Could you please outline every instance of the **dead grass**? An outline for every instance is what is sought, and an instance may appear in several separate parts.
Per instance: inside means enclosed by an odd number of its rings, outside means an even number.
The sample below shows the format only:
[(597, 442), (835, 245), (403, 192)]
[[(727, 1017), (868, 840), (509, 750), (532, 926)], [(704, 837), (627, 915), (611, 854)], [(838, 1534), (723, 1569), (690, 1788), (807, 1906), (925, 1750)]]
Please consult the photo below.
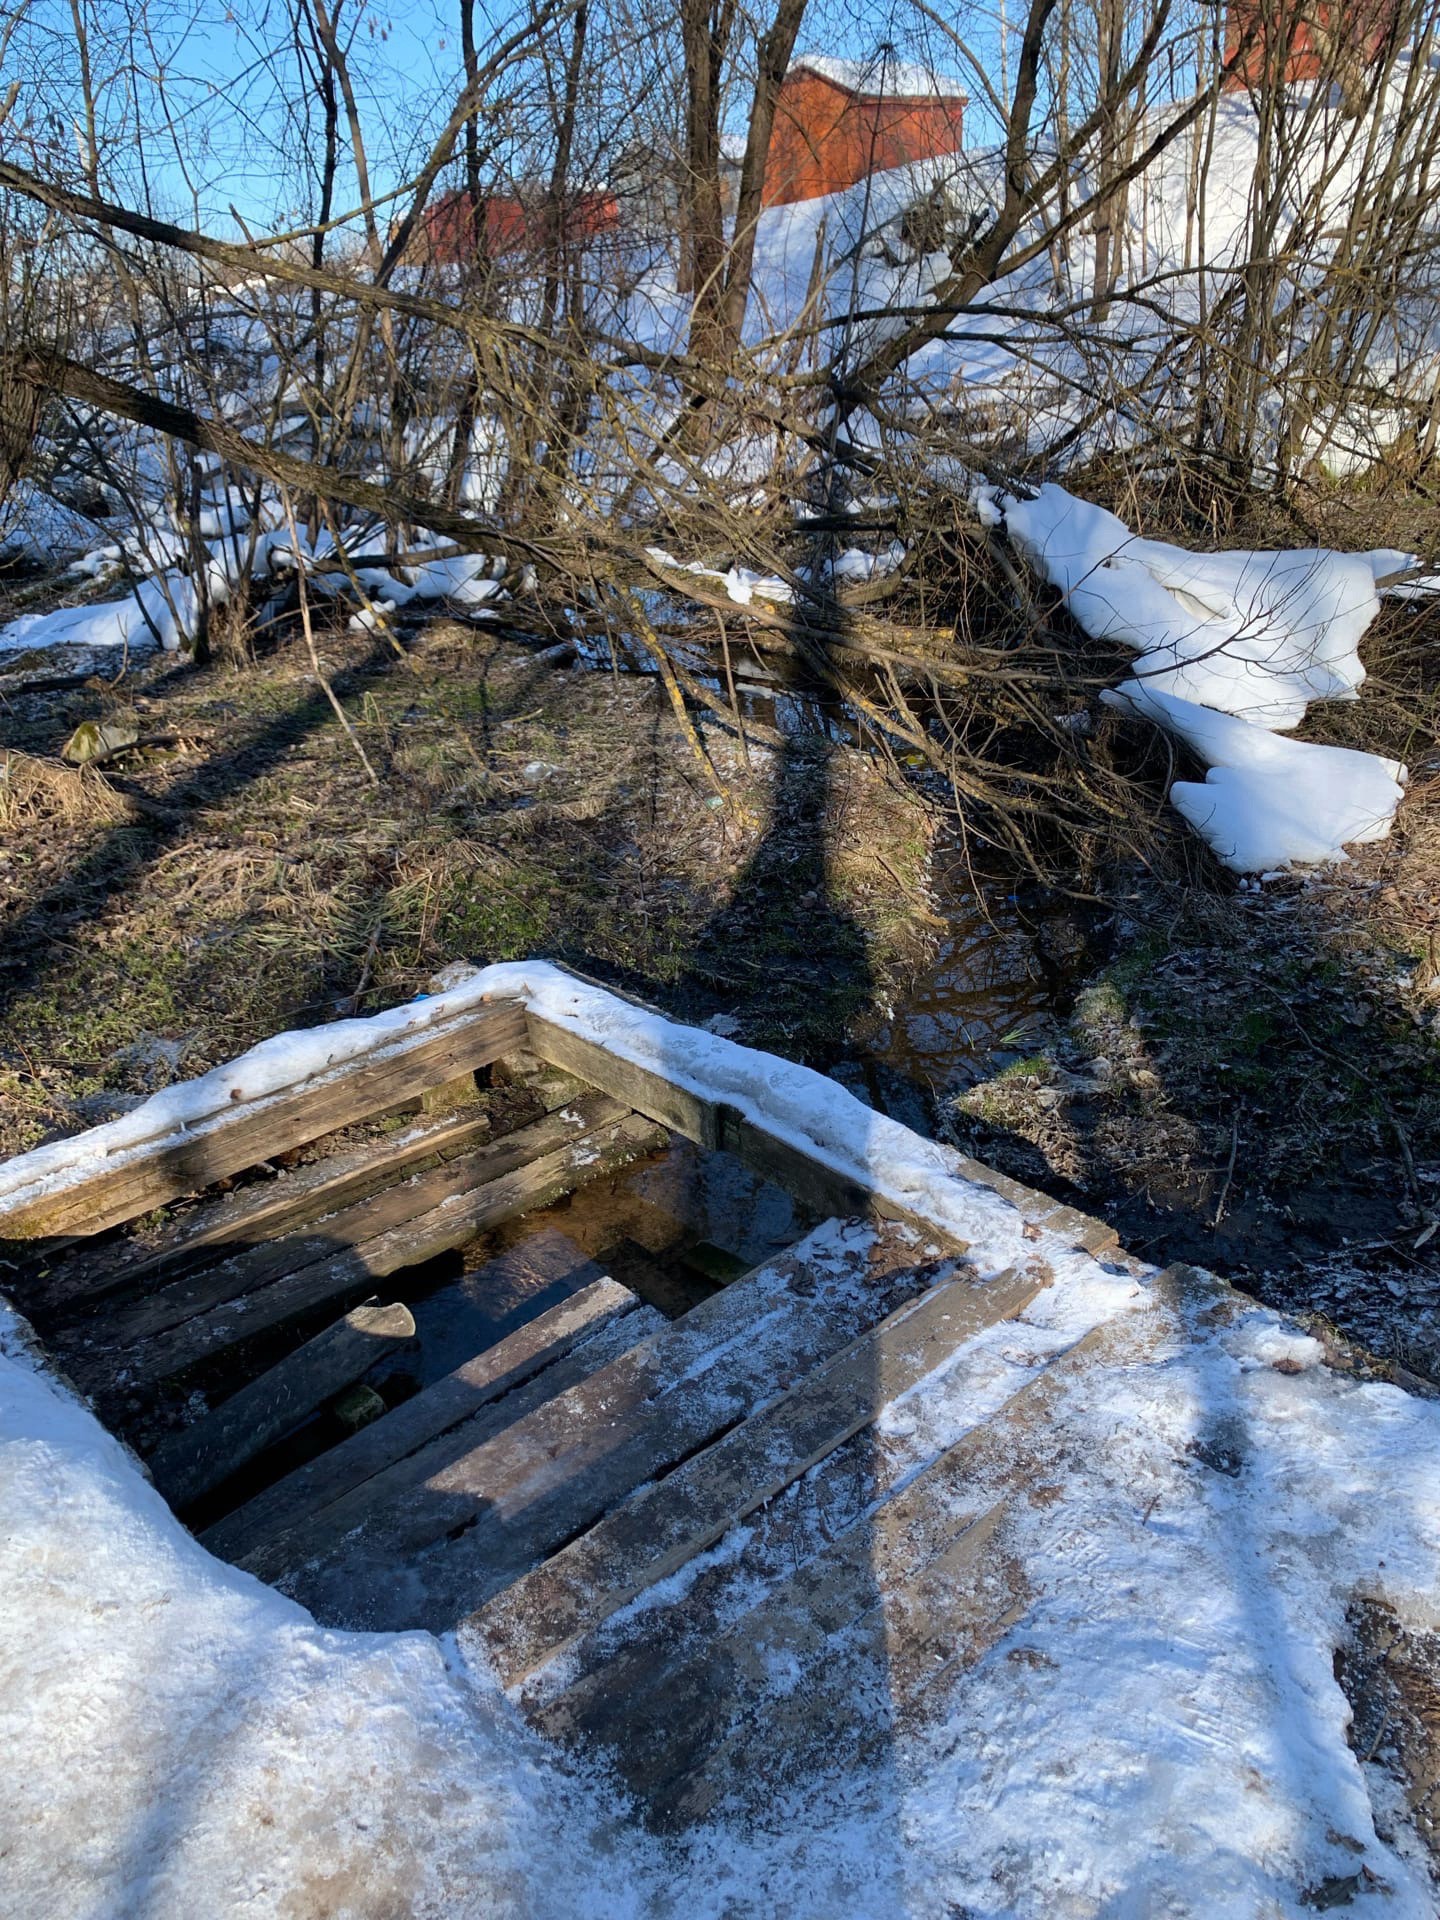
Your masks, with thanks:
[(88, 767), (73, 768), (14, 749), (0, 752), (0, 830), (19, 831), (45, 824), (106, 826), (135, 817), (134, 804), (113, 789), (98, 770)]
[[(815, 766), (752, 746), (748, 767), (727, 735), (712, 729), (709, 748), (758, 824), (743, 826), (714, 800), (654, 681), (537, 666), (524, 650), (451, 622), (436, 622), (405, 661), (361, 635), (323, 635), (323, 662), (382, 781), (374, 790), (315, 684), (303, 646), (282, 647), (255, 667), (153, 668), (124, 682), (126, 712), (188, 744), (119, 761), (115, 788), (92, 770), (29, 786), (0, 861), (0, 992), (6, 1009), (0, 1055), (0, 1153), (106, 1116), (136, 1097), (135, 1049), (189, 1076), (278, 1030), (407, 999), (446, 961), (556, 956), (699, 1019), (722, 1010), (740, 1017), (747, 1036), (805, 1055), (831, 1043), (851, 1013), (894, 984), (931, 940), (924, 897), (928, 812), (863, 755), (826, 749)], [(113, 713), (120, 697), (91, 686), (13, 698), (4, 719), (19, 765), (44, 765), (79, 720)], [(805, 951), (805, 989), (798, 992), (778, 961), (787, 939)]]

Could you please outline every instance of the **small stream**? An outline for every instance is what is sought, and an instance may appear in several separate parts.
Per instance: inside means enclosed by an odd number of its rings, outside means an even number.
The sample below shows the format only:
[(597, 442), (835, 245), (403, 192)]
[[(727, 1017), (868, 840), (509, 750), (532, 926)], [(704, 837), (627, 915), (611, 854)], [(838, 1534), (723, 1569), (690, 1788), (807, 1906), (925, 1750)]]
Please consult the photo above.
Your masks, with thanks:
[[(1102, 911), (1013, 878), (978, 876), (958, 845), (941, 843), (934, 855), (933, 903), (944, 924), (934, 959), (887, 1008), (877, 1010), (857, 1025), (824, 1066), (865, 1102), (925, 1134), (934, 1133), (938, 1109), (946, 1100), (1035, 1051), (1056, 1020), (1065, 1017), (1086, 974), (1094, 967), (1107, 916)], [(742, 720), (759, 722), (787, 740), (819, 736), (839, 746), (864, 747), (850, 710), (781, 657), (734, 647), (729, 667)], [(703, 640), (688, 651), (685, 663), (697, 682), (728, 706), (728, 687), (718, 649)], [(609, 646), (589, 640), (576, 651), (581, 668), (655, 673), (654, 667), (642, 654), (630, 662), (612, 660)]]
[(921, 1132), (933, 1133), (937, 1107), (966, 1089), (1035, 1052), (1069, 1008), (1095, 958), (1104, 916), (1032, 885), (1017, 891), (995, 878), (978, 880), (954, 848), (937, 851), (935, 899), (945, 924), (935, 957), (887, 1010), (878, 1011), (854, 1030), (828, 1070), (868, 1103)]

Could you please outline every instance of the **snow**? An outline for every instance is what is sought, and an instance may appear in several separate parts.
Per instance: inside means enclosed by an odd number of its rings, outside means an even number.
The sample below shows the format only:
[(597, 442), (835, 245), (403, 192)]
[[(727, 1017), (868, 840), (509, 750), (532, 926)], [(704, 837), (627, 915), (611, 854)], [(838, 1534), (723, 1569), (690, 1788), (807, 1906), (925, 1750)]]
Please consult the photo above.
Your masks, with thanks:
[[(90, 1135), (25, 1158), (53, 1181), (136, 1139), (199, 1124), (235, 1083), (257, 1096), (502, 995), (715, 1101), (726, 1100), (966, 1240), (982, 1273), (1043, 1256), (1055, 1279), (1018, 1321), (990, 1328), (885, 1414), (881, 1441), (901, 1485), (1052, 1366), (1058, 1384), (1042, 1419), (968, 1473), (959, 1496), (980, 1511), (1006, 1501), (1004, 1549), (1029, 1598), (999, 1644), (869, 1765), (837, 1753), (832, 1771), (767, 1792), (764, 1818), (649, 1839), (601, 1776), (562, 1768), (451, 1641), (322, 1631), (291, 1602), (213, 1560), (179, 1527), (131, 1458), (27, 1350), (19, 1322), (0, 1325), (0, 1729), (8, 1770), (0, 1817), (8, 1913), (118, 1920), (161, 1914), (387, 1916), (869, 1920), (876, 1914), (1091, 1920), (1120, 1913), (1300, 1920), (1343, 1888), (1359, 1920), (1427, 1920), (1435, 1899), (1393, 1832), (1395, 1792), (1352, 1753), (1333, 1659), (1355, 1593), (1380, 1596), (1418, 1630), (1440, 1625), (1440, 1405), (1327, 1369), (1318, 1341), (1201, 1276), (1177, 1290), (1137, 1263), (1093, 1259), (1054, 1234), (1028, 1241), (1013, 1207), (965, 1177), (957, 1157), (872, 1112), (824, 1076), (666, 1020), (544, 963), (453, 970), (444, 992), (368, 1020), (284, 1037)], [(766, 1591), (750, 1568), (748, 1526), (707, 1556), (705, 1578), (727, 1579), (737, 1627)], [(1079, 1342), (1095, 1328), (1110, 1344), (1089, 1362)], [(802, 1673), (776, 1672), (776, 1704)]]
[(671, 572), (687, 573), (719, 583), (733, 602), (740, 605), (749, 605), (755, 598), (786, 605), (794, 598), (789, 584), (774, 575), (763, 575), (737, 564), (726, 570), (711, 568), (698, 561), (681, 562), (660, 547), (647, 548), (648, 557), (658, 566)]
[(1294, 728), (1312, 699), (1355, 699), (1365, 676), (1358, 645), (1380, 609), (1376, 581), (1406, 557), (1390, 552), (1346, 554), (1328, 550), (1199, 553), (1135, 536), (1118, 517), (1051, 482), (1032, 501), (1008, 497), (1003, 502), (1005, 527), (1012, 541), (1038, 573), (1061, 592), (1074, 619), (1091, 638), (1119, 640), (1139, 653), (1134, 675), (1151, 689), (1277, 729)]
[(1365, 676), (1358, 645), (1381, 607), (1377, 583), (1415, 564), (1409, 556), (1389, 549), (1347, 554), (1325, 549), (1199, 553), (1135, 536), (1117, 516), (1049, 482), (1032, 499), (981, 487), (972, 500), (985, 525), (1003, 524), (1008, 537), (1034, 570), (1060, 593), (1075, 622), (1094, 639), (1117, 639), (1138, 652), (1133, 678), (1101, 696), (1108, 704), (1164, 726), (1210, 764), (1205, 783), (1174, 782), (1170, 801), (1228, 868), (1247, 875), (1344, 860), (1346, 845), (1386, 837), (1402, 796), (1408, 770), (1383, 756), (1276, 737), (1303, 720), (1310, 700), (1355, 700)]
[[(193, 578), (174, 569), (138, 580), (126, 598), (19, 617), (0, 630), (0, 652), (56, 646), (184, 650), (193, 645), (202, 604)], [(416, 601), (445, 601), (478, 620), (497, 617), (489, 602), (503, 595), (504, 562), (484, 553), (440, 556), (394, 571), (357, 565), (352, 571), (371, 601), (352, 624), (376, 626), (376, 615)], [(257, 527), (254, 536), (236, 531), (211, 546), (204, 567), (206, 591), (210, 604), (223, 604), (243, 572), (258, 581), (295, 568), (294, 543), (285, 529)], [(70, 570), (95, 576), (123, 556), (120, 545), (96, 548)], [(311, 563), (337, 563), (334, 538), (326, 532), (312, 545), (302, 539), (302, 559)], [(331, 595), (352, 592), (346, 574), (313, 572), (307, 576), (315, 589)], [(416, 551), (441, 546), (439, 540), (421, 531), (415, 537)]]
[(1210, 767), (1203, 784), (1177, 780), (1170, 789), (1170, 801), (1228, 869), (1244, 874), (1275, 872), (1345, 859), (1345, 845), (1385, 838), (1404, 792), (1405, 766), (1374, 754), (1320, 744), (1293, 741), (1131, 680), (1101, 694), (1106, 703), (1152, 720), (1185, 741)]
[(959, 81), (922, 65), (901, 61), (888, 52), (866, 61), (812, 53), (802, 54), (791, 60), (788, 74), (807, 71), (861, 96), (895, 99), (925, 99), (962, 100), (966, 98), (965, 89)]
[(127, 647), (134, 651), (148, 651), (158, 644), (166, 650), (175, 651), (188, 643), (193, 633), (198, 598), (192, 581), (176, 572), (139, 581), (133, 593), (126, 599), (21, 616), (0, 630), (0, 652), (62, 645), (82, 647)]
[[(452, 1673), (441, 1644), (426, 1635), (366, 1636), (322, 1632), (294, 1603), (213, 1559), (181, 1528), (130, 1457), (76, 1400), (28, 1362), (13, 1323), (0, 1325), (0, 1611), (0, 1735), (6, 1756), (6, 1792), (0, 1798), (0, 1846), (6, 1858), (5, 1910), (16, 1919), (198, 1915), (365, 1916), (558, 1913), (567, 1899), (567, 1859), (549, 1840), (563, 1813), (544, 1790), (534, 1752), (501, 1699)], [(621, 1903), (588, 1910), (622, 1914)]]

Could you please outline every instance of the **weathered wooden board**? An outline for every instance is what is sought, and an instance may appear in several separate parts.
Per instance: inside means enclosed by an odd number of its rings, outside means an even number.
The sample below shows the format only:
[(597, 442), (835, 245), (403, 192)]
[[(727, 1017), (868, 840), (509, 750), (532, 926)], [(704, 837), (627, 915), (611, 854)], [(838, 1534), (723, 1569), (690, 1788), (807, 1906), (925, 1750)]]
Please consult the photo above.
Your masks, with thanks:
[(107, 1355), (162, 1334), (201, 1313), (248, 1295), (267, 1283), (374, 1240), (456, 1198), (461, 1197), (623, 1117), (626, 1110), (606, 1095), (593, 1093), (579, 1103), (388, 1187), (313, 1224), (309, 1232), (259, 1243), (192, 1276), (176, 1280), (129, 1304), (113, 1307), (96, 1320), (86, 1317), (55, 1337), (58, 1350), (74, 1354), (83, 1372), (81, 1355), (88, 1344), (97, 1343)]
[(597, 1044), (530, 1013), (531, 1047), (543, 1058), (574, 1073), (709, 1150), (729, 1151), (759, 1174), (787, 1190), (817, 1217), (863, 1217), (907, 1221), (959, 1252), (966, 1245), (928, 1221), (907, 1211), (865, 1184), (747, 1118), (732, 1105), (705, 1100), (652, 1071), (618, 1057)]
[(187, 1429), (168, 1438), (147, 1462), (156, 1485), (178, 1510), (194, 1504), (365, 1373), (414, 1334), (414, 1320), (407, 1306), (369, 1300), (305, 1343)]
[(1150, 1316), (1137, 1328), (1123, 1314), (1092, 1331), (1009, 1398), (1002, 1408), (763, 1597), (726, 1633), (672, 1631), (673, 1654), (656, 1658), (652, 1632), (610, 1655), (582, 1642), (573, 1682), (531, 1707), (531, 1719), (550, 1736), (607, 1748), (626, 1781), (667, 1822), (701, 1818), (722, 1800), (746, 1791), (747, 1774), (777, 1786), (836, 1751), (857, 1754), (888, 1736), (898, 1718), (1007, 1626), (1026, 1597), (1022, 1571), (991, 1539), (1006, 1505), (1044, 1491), (1048, 1464), (1064, 1441), (1055, 1416), (1078, 1378), (1107, 1364), (1148, 1356), (1160, 1342)]
[(127, 1357), (121, 1384), (129, 1389), (172, 1378), (264, 1332), (336, 1303), (354, 1303), (374, 1280), (423, 1263), (452, 1250), (519, 1213), (549, 1205), (578, 1186), (614, 1172), (663, 1144), (664, 1136), (649, 1122), (633, 1115), (599, 1129), (512, 1172), (465, 1193), (454, 1194), (430, 1210), (373, 1239), (313, 1263), (226, 1304), (197, 1315), (136, 1348)]
[(295, 1557), (284, 1545), (284, 1537), (336, 1500), (550, 1368), (601, 1327), (632, 1312), (638, 1303), (632, 1291), (607, 1278), (594, 1283), (536, 1318), (473, 1359), (265, 1491), (208, 1529), (201, 1538), (211, 1552), (237, 1562), (265, 1548), (270, 1556), (266, 1563), (279, 1571)]
[(1068, 1243), (1097, 1255), (1120, 1245), (1117, 1231), (1104, 1221), (1061, 1203), (1038, 1190), (1027, 1186), (968, 1156), (959, 1155), (958, 1176), (990, 1189), (1014, 1206), (1029, 1222), (1066, 1239)]
[(476, 1008), (439, 1028), (425, 1028), (337, 1068), (308, 1085), (248, 1100), (238, 1086), (232, 1107), (178, 1141), (171, 1134), (111, 1165), (98, 1155), (93, 1173), (53, 1193), (27, 1196), (22, 1185), (0, 1202), (0, 1237), (22, 1239), (71, 1233), (95, 1234), (270, 1157), (422, 1094), (427, 1088), (483, 1066), (527, 1040), (526, 1016), (519, 1002), (509, 1001)]
[(399, 1180), (490, 1139), (498, 1138), (541, 1116), (534, 1111), (511, 1127), (492, 1128), (490, 1115), (470, 1113), (419, 1123), (388, 1139), (377, 1140), (275, 1175), (272, 1179), (199, 1205), (140, 1244), (125, 1239), (96, 1248), (79, 1242), (74, 1254), (57, 1262), (47, 1280), (26, 1291), (26, 1306), (33, 1313), (58, 1317), (84, 1310), (89, 1300), (118, 1291), (151, 1290), (213, 1258), (215, 1248), (238, 1249), (292, 1233)]
[[(468, 1449), (463, 1427), (370, 1484), (370, 1506), (342, 1504), (327, 1517), (335, 1537), (286, 1587), (324, 1620), (373, 1628), (450, 1627), (587, 1527), (641, 1484), (679, 1464), (934, 1280), (934, 1266), (916, 1270), (914, 1247), (906, 1247), (910, 1265), (867, 1268), (877, 1231), (854, 1227), (845, 1241), (825, 1237), (800, 1246), (722, 1292), (490, 1442)], [(402, 1586), (392, 1571), (402, 1562), (409, 1570)]]
[(532, 1014), (527, 1015), (530, 1048), (543, 1060), (573, 1074), (704, 1147), (715, 1148), (715, 1106), (654, 1072), (617, 1057), (595, 1042)]
[(503, 1684), (510, 1685), (722, 1538), (726, 1531), (873, 1420), (882, 1409), (985, 1328), (1025, 1310), (1046, 1284), (1043, 1273), (1006, 1276), (982, 1287), (968, 1280), (947, 1282), (907, 1305), (808, 1375), (800, 1385), (599, 1521), (594, 1528), (490, 1601), (464, 1625), (479, 1642)]
[[(663, 1317), (642, 1303), (626, 1314), (608, 1319), (557, 1360), (467, 1418), (445, 1436), (475, 1447), (521, 1422), (553, 1398), (563, 1394), (649, 1338), (665, 1325)], [(304, 1520), (246, 1555), (240, 1564), (258, 1576), (286, 1585), (299, 1570), (323, 1561), (339, 1537), (375, 1510), (375, 1487), (383, 1481), (424, 1487), (423, 1474), (416, 1479), (411, 1463), (426, 1453), (432, 1458), (447, 1451), (438, 1443), (431, 1443), (377, 1473), (373, 1483), (362, 1484), (306, 1516)], [(383, 1569), (383, 1578), (392, 1584), (418, 1581), (415, 1570), (402, 1560)]]
[(883, 1584), (864, 1582), (871, 1603), (840, 1636), (814, 1592), (783, 1596), (715, 1651), (715, 1657), (666, 1696), (661, 1736), (652, 1746), (627, 1744), (619, 1769), (661, 1828), (675, 1829), (728, 1813), (751, 1814), (785, 1789), (822, 1775), (848, 1774), (884, 1756), (897, 1736), (918, 1720), (915, 1678), (924, 1671), (953, 1677), (976, 1662), (1023, 1614), (1031, 1597), (1018, 1561), (1003, 1549), (1003, 1502), (969, 1523), (920, 1574)]

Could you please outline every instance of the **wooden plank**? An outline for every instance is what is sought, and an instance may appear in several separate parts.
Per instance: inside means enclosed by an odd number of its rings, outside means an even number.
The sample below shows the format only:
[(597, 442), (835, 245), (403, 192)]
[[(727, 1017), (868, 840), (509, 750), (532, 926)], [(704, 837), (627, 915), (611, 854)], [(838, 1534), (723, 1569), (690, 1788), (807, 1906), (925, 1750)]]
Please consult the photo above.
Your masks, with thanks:
[(192, 1505), (294, 1428), (415, 1333), (415, 1322), (403, 1303), (383, 1306), (374, 1298), (351, 1311), (187, 1429), (164, 1442), (147, 1462), (156, 1485), (177, 1510)]
[(1016, 1208), (1028, 1222), (1065, 1238), (1068, 1244), (1098, 1255), (1119, 1245), (1119, 1234), (1107, 1222), (1058, 1202), (1054, 1198), (1014, 1180), (970, 1156), (958, 1155), (958, 1173), (961, 1178), (987, 1187)]
[(358, 1299), (373, 1280), (422, 1263), (460, 1246), (517, 1214), (547, 1206), (582, 1184), (611, 1173), (663, 1144), (664, 1136), (640, 1116), (628, 1116), (467, 1193), (453, 1195), (427, 1212), (383, 1234), (260, 1287), (240, 1299), (198, 1315), (137, 1348), (115, 1380), (128, 1391), (174, 1377), (266, 1331), (330, 1305)]
[(401, 1179), (454, 1159), (483, 1140), (487, 1145), (512, 1136), (546, 1115), (595, 1091), (572, 1076), (549, 1070), (518, 1089), (493, 1090), (484, 1113), (465, 1113), (419, 1123), (388, 1139), (376, 1140), (280, 1174), (264, 1186), (252, 1186), (197, 1207), (135, 1247), (126, 1241), (95, 1249), (78, 1240), (76, 1257), (59, 1260), (43, 1281), (28, 1283), (24, 1296), (27, 1314), (43, 1321), (52, 1313), (70, 1319), (83, 1309), (77, 1303), (97, 1294), (157, 1288), (206, 1260), (217, 1246), (241, 1248), (292, 1233)]
[[(690, 1601), (683, 1598), (663, 1625), (673, 1653), (656, 1658), (657, 1623), (615, 1652), (606, 1648), (603, 1632), (581, 1647), (575, 1680), (531, 1708), (530, 1718), (547, 1736), (608, 1748), (630, 1785), (671, 1817), (698, 1817), (717, 1795), (689, 1784), (706, 1775), (715, 1783), (723, 1759), (733, 1786), (745, 1727), (772, 1722), (763, 1777), (777, 1779), (787, 1766), (785, 1708), (777, 1705), (772, 1675), (782, 1671), (797, 1701), (814, 1701), (843, 1749), (859, 1739), (845, 1703), (868, 1692), (904, 1707), (945, 1671), (945, 1659), (962, 1656), (971, 1627), (1007, 1620), (1024, 1584), (1007, 1558), (990, 1556), (974, 1570), (982, 1586), (940, 1625), (938, 1612), (967, 1555), (966, 1538), (988, 1540), (1004, 1504), (1045, 1488), (1054, 1454), (1066, 1444), (1059, 1416), (1075, 1382), (1107, 1365), (1154, 1358), (1171, 1334), (1160, 1315), (1121, 1313), (1085, 1335), (1006, 1401), (1001, 1408), (753, 1605), (729, 1632), (715, 1636), (706, 1607), (689, 1626)], [(832, 1658), (840, 1645), (860, 1650), (859, 1669)], [(950, 1653), (937, 1660), (934, 1646), (949, 1634)]]
[(868, 1185), (843, 1174), (752, 1121), (728, 1103), (716, 1109), (716, 1146), (736, 1156), (756, 1171), (787, 1190), (804, 1205), (824, 1216), (899, 1217), (898, 1212), (883, 1213), (883, 1203)]
[(316, 1459), (300, 1467), (207, 1530), (200, 1538), (211, 1551), (235, 1562), (278, 1540), (318, 1511), (551, 1367), (591, 1334), (633, 1311), (639, 1303), (631, 1290), (606, 1277), (549, 1310)]
[(594, 1093), (581, 1102), (409, 1178), (317, 1222), (309, 1233), (260, 1243), (196, 1275), (176, 1281), (129, 1304), (94, 1315), (93, 1310), (68, 1333), (57, 1334), (54, 1344), (84, 1373), (86, 1350), (100, 1350), (112, 1366), (116, 1351), (156, 1337), (201, 1313), (252, 1293), (263, 1285), (337, 1255), (342, 1249), (368, 1243), (411, 1220), (622, 1118), (625, 1110), (608, 1096)]
[(879, 1412), (984, 1329), (1023, 1311), (1048, 1284), (1044, 1273), (1011, 1274), (982, 1287), (969, 1280), (950, 1281), (905, 1306), (807, 1376), (800, 1385), (655, 1484), (606, 1515), (594, 1528), (496, 1597), (465, 1623), (465, 1632), (479, 1641), (503, 1685), (511, 1685), (723, 1537), (726, 1531), (874, 1420)]
[[(369, 1628), (450, 1627), (596, 1521), (639, 1485), (674, 1468), (934, 1280), (933, 1268), (915, 1269), (915, 1248), (904, 1247), (909, 1263), (878, 1271), (896, 1251), (870, 1228), (830, 1228), (723, 1291), (498, 1437), (471, 1448), (461, 1428), (370, 1484), (368, 1502), (341, 1503), (326, 1519), (332, 1535), (286, 1588), (324, 1620)], [(402, 1563), (408, 1571), (402, 1584), (393, 1571)]]
[[(665, 1325), (662, 1315), (641, 1303), (624, 1314), (607, 1319), (558, 1358), (468, 1417), (444, 1436), (472, 1448), (529, 1417), (550, 1400), (566, 1392), (651, 1337)], [(263, 1579), (286, 1585), (298, 1570), (333, 1552), (338, 1539), (374, 1511), (379, 1481), (423, 1485), (423, 1474), (416, 1478), (412, 1465), (424, 1455), (433, 1460), (447, 1451), (435, 1443), (427, 1443), (322, 1505), (312, 1508), (302, 1519), (247, 1551), (236, 1563)], [(402, 1562), (389, 1568), (386, 1578), (396, 1581)]]
[(530, 1048), (542, 1059), (606, 1091), (629, 1107), (707, 1148), (715, 1147), (715, 1106), (656, 1073), (614, 1055), (599, 1044), (530, 1013), (527, 1017)]
[(32, 1314), (61, 1314), (77, 1303), (117, 1291), (156, 1287), (210, 1258), (216, 1246), (238, 1249), (293, 1232), (402, 1178), (515, 1128), (492, 1129), (490, 1115), (469, 1113), (418, 1124), (391, 1138), (374, 1141), (278, 1174), (263, 1185), (251, 1186), (199, 1206), (142, 1241), (88, 1248), (80, 1242), (74, 1257), (59, 1261), (46, 1280), (26, 1293), (26, 1305)]
[(531, 1013), (528, 1017), (532, 1049), (544, 1059), (569, 1070), (709, 1150), (728, 1150), (758, 1173), (786, 1189), (818, 1217), (863, 1217), (905, 1221), (958, 1252), (966, 1245), (929, 1220), (898, 1205), (853, 1176), (752, 1121), (732, 1105), (704, 1100), (648, 1069), (617, 1057), (601, 1046)]
[(925, 1216), (910, 1211), (868, 1185), (836, 1169), (750, 1119), (734, 1107), (724, 1103), (716, 1107), (716, 1146), (734, 1155), (758, 1173), (786, 1190), (816, 1214), (900, 1221), (916, 1227), (932, 1242), (962, 1253), (969, 1244)]
[(918, 1718), (918, 1678), (930, 1686), (971, 1666), (1022, 1616), (1032, 1596), (1019, 1563), (1003, 1546), (1004, 1502), (975, 1517), (920, 1574), (869, 1587), (872, 1603), (837, 1643), (825, 1610), (806, 1596), (800, 1604), (777, 1608), (721, 1648), (716, 1666), (697, 1678), (707, 1690), (723, 1674), (721, 1687), (692, 1705), (683, 1694), (665, 1702), (679, 1741), (658, 1743), (647, 1765), (632, 1751), (620, 1763), (628, 1785), (649, 1803), (653, 1824), (672, 1831), (727, 1813), (745, 1814), (805, 1782), (875, 1763)]
[(915, 1660), (901, 1656), (892, 1682), (891, 1660), (907, 1628), (930, 1646), (949, 1628), (944, 1663), (950, 1672), (990, 1644), (1013, 1620), (1025, 1591), (1020, 1571), (1008, 1557), (992, 1562), (998, 1579), (986, 1579), (1005, 1503), (980, 1498), (950, 1516), (945, 1537), (923, 1565), (870, 1560), (866, 1527), (857, 1527), (820, 1556), (777, 1585), (735, 1625), (679, 1657), (657, 1659), (639, 1650), (631, 1657), (561, 1693), (529, 1716), (546, 1735), (606, 1753), (625, 1782), (664, 1826), (704, 1816), (754, 1769), (756, 1790), (770, 1793), (808, 1767), (854, 1766), (892, 1733), (915, 1680)]
[(24, 1184), (25, 1155), (8, 1166), (5, 1197), (0, 1198), (0, 1236), (21, 1239), (75, 1233), (93, 1235), (268, 1158), (420, 1095), (429, 1087), (485, 1065), (527, 1039), (525, 1013), (517, 1000), (479, 1006), (437, 1028), (423, 1028), (317, 1077), (311, 1084), (248, 1100), (238, 1085), (229, 1104), (179, 1139), (170, 1133), (110, 1164), (97, 1152), (93, 1172), (55, 1192), (36, 1194)]

